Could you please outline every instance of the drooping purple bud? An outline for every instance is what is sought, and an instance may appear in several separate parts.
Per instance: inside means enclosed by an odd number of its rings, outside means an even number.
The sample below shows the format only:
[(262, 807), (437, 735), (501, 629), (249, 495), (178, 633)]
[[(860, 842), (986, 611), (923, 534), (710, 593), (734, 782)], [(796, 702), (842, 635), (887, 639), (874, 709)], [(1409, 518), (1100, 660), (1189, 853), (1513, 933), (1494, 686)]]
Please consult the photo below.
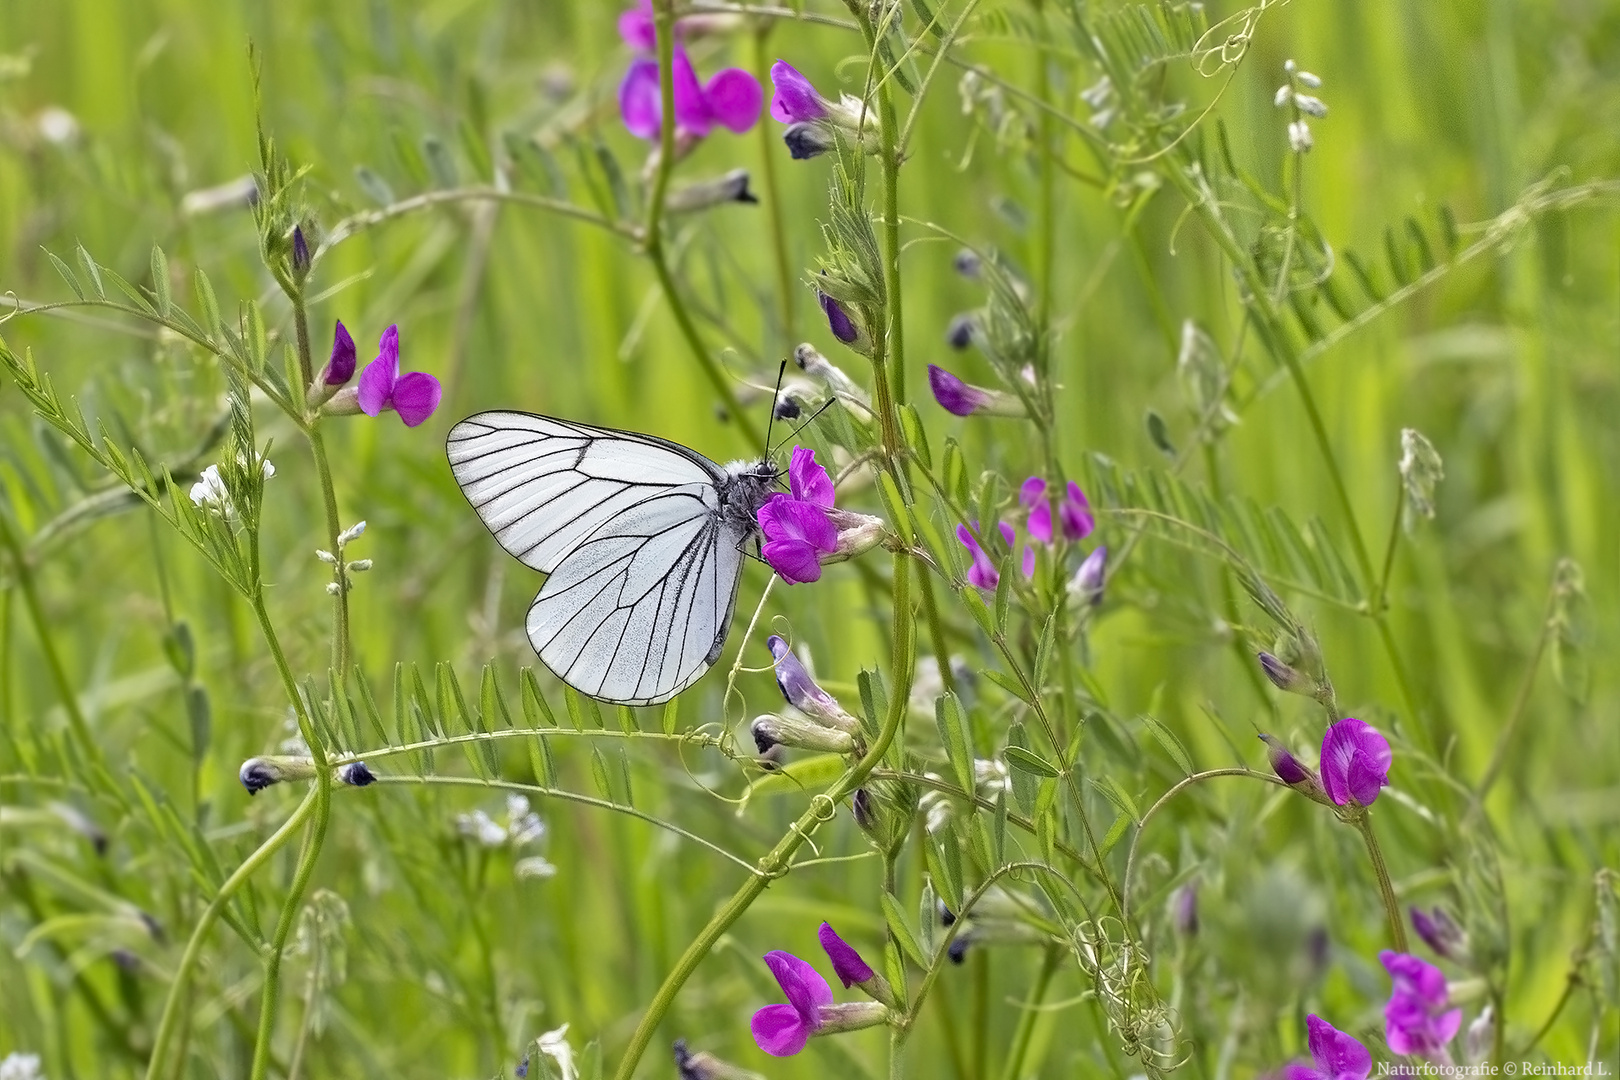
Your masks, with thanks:
[(357, 366), (357, 354), (355, 344), (348, 330), (340, 320), (336, 322), (332, 350), (321, 380), (329, 387), (340, 387), (348, 383), (353, 376)]
[(296, 226), (293, 233), (292, 254), (292, 267), (295, 277), (300, 280), (307, 274), (311, 264), (311, 254), (301, 226)]
[(843, 710), (835, 699), (818, 685), (784, 639), (777, 635), (770, 635), (766, 643), (775, 661), (775, 676), (778, 687), (789, 704), (813, 719), (844, 731), (854, 732), (859, 729), (859, 722)]
[(972, 342), (975, 329), (975, 317), (970, 313), (959, 313), (951, 319), (946, 331), (945, 338), (948, 345), (954, 349), (961, 350), (967, 348)]
[(843, 307), (837, 300), (825, 293), (818, 291), (818, 301), (828, 321), (829, 328), (835, 337), (844, 344), (853, 344), (860, 336), (859, 329)]
[(1069, 586), (1070, 595), (1079, 601), (1094, 606), (1101, 602), (1105, 586), (1107, 553), (1107, 546), (1099, 545), (1082, 562)]
[(871, 795), (865, 788), (858, 788), (853, 794), (851, 801), (851, 810), (859, 827), (869, 832), (876, 825), (876, 818)]
[(802, 409), (798, 402), (784, 395), (773, 405), (773, 418), (777, 420), (791, 420), (796, 419), (802, 415)]
[(689, 1049), (684, 1039), (676, 1039), (673, 1045), (673, 1054), (680, 1080), (747, 1080), (758, 1075), (727, 1062), (706, 1050), (694, 1052)]
[(1300, 763), (1281, 741), (1268, 734), (1262, 734), (1258, 737), (1268, 746), (1268, 756), (1271, 766), (1278, 777), (1291, 786), (1309, 782), (1313, 777), (1311, 771)]
[(1190, 882), (1175, 893), (1173, 912), (1176, 929), (1184, 936), (1196, 936), (1199, 929), (1197, 898), (1197, 886), (1195, 882)]
[(949, 412), (959, 416), (968, 416), (986, 407), (989, 401), (989, 394), (982, 389), (968, 384), (953, 373), (936, 365), (929, 364), (930, 388), (937, 402)]
[(846, 989), (855, 984), (863, 984), (875, 978), (875, 973), (854, 948), (842, 939), (827, 922), (822, 922), (818, 932), (819, 941), (832, 963), (836, 975)]
[(851, 753), (854, 749), (854, 740), (849, 732), (783, 716), (765, 714), (755, 718), (750, 727), (758, 751), (763, 754), (777, 746), (843, 754)]
[(1309, 676), (1270, 653), (1262, 651), (1257, 654), (1265, 676), (1281, 691), (1309, 696), (1314, 696), (1316, 691), (1315, 683)]
[(339, 770), (338, 775), (341, 782), (349, 786), (364, 787), (376, 782), (376, 777), (362, 761), (356, 761), (342, 766)]
[(1437, 906), (1427, 913), (1421, 907), (1413, 906), (1410, 911), (1412, 924), (1419, 937), (1438, 955), (1445, 958), (1457, 959), (1467, 952), (1467, 935), (1443, 908)]

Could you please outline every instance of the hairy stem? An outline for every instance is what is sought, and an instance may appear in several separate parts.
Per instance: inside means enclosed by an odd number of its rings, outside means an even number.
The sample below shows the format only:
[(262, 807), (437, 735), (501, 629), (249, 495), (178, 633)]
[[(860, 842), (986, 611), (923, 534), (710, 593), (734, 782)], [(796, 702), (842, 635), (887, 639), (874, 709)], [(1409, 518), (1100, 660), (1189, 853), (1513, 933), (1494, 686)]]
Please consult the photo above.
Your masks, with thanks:
[(1386, 863), (1372, 827), (1370, 810), (1364, 812), (1353, 823), (1364, 839), (1372, 865), (1388, 920), (1394, 949), (1403, 953), (1408, 951), (1408, 944), (1402, 916)]

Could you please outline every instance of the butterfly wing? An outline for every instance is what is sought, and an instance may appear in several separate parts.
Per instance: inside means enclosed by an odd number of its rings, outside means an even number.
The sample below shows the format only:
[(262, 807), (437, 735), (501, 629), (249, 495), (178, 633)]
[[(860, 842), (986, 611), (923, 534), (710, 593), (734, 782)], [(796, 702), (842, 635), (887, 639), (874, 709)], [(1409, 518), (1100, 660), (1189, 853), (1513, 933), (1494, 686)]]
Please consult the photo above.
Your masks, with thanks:
[(468, 499), (505, 549), (527, 564), (550, 574), (528, 612), (527, 629), (532, 645), (550, 671), (584, 694), (615, 703), (643, 705), (662, 703), (693, 684), (718, 658), (730, 625), (742, 563), (743, 536), (721, 516), (718, 485), (725, 482), (725, 472), (693, 451), (651, 437), (596, 428), (520, 413), (481, 413), (454, 426), (447, 448), (454, 473)]

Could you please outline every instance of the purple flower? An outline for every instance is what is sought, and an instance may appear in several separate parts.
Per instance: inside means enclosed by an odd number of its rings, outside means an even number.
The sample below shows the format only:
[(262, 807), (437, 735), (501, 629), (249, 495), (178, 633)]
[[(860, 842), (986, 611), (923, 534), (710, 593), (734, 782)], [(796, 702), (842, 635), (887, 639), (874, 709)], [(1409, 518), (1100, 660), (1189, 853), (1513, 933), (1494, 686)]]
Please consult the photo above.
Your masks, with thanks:
[(783, 638), (777, 635), (770, 635), (766, 643), (775, 661), (774, 669), (776, 682), (786, 701), (801, 712), (822, 723), (852, 732), (859, 729), (859, 722), (844, 711), (835, 699), (815, 682), (808, 671)]
[(635, 51), (650, 53), (656, 51), (656, 32), (651, 0), (639, 0), (635, 6), (621, 13), (617, 25), (621, 38), (628, 47)]
[(378, 355), (362, 372), (358, 388), (357, 402), (360, 410), (373, 417), (390, 408), (396, 410), (407, 427), (415, 427), (429, 418), (438, 406), (442, 393), (441, 385), (433, 375), (414, 371), (401, 376), (398, 371), (399, 340), (397, 326), (392, 324), (381, 336)]
[(866, 983), (874, 979), (876, 973), (861, 957), (856, 950), (841, 938), (827, 922), (822, 922), (818, 934), (820, 942), (832, 963), (836, 976), (846, 989), (853, 985)]
[(954, 374), (936, 365), (929, 364), (929, 384), (937, 402), (949, 412), (959, 416), (967, 416), (988, 406), (991, 399), (990, 392), (966, 383)]
[(770, 105), (771, 117), (785, 124), (808, 123), (827, 119), (830, 111), (826, 101), (804, 76), (784, 60), (778, 59), (772, 66), (770, 73), (774, 89)]
[(1390, 1049), (1397, 1054), (1432, 1056), (1442, 1051), (1460, 1029), (1462, 1009), (1448, 1009), (1448, 990), (1444, 974), (1436, 967), (1415, 956), (1386, 950), (1380, 953), (1380, 959), (1393, 980), (1392, 994), (1385, 1008), (1386, 1036)]
[(1300, 763), (1281, 741), (1268, 734), (1262, 734), (1258, 737), (1267, 745), (1269, 762), (1277, 776), (1291, 786), (1309, 782), (1312, 778), (1312, 772)]
[(826, 512), (833, 507), (835, 495), (832, 482), (825, 469), (816, 462), (813, 449), (795, 446), (789, 468), (790, 493), (773, 495), (757, 513), (757, 520), (765, 538), (761, 553), (763, 559), (789, 584), (815, 582), (820, 578), (822, 555), (835, 555), (838, 545), (838, 530)]
[[(973, 560), (967, 574), (967, 581), (976, 587), (993, 590), (999, 585), (999, 572), (987, 553), (983, 549), (978, 541), (979, 523), (975, 520), (971, 530), (965, 525), (958, 525), (956, 532), (959, 540), (970, 552)], [(1008, 524), (1000, 523), (998, 528), (1009, 549), (1015, 541), (1015, 532)]]
[(308, 244), (301, 226), (295, 226), (292, 241), (292, 257), (291, 264), (295, 275), (301, 279), (308, 271), (311, 265), (311, 255)]
[[(684, 49), (677, 47), (673, 55), (672, 81), (677, 136), (691, 139), (705, 137), (716, 124), (738, 133), (748, 131), (758, 119), (763, 92), (752, 75), (740, 68), (728, 68), (716, 73), (705, 85), (700, 82)], [(622, 120), (632, 135), (648, 140), (658, 138), (661, 123), (662, 103), (658, 64), (654, 59), (638, 58), (631, 62), (618, 92)]]
[(771, 1056), (783, 1057), (795, 1055), (803, 1049), (807, 1040), (821, 1028), (820, 1006), (833, 1004), (833, 995), (829, 985), (809, 963), (784, 951), (776, 950), (763, 957), (788, 1000), (786, 1004), (772, 1004), (759, 1009), (752, 1018), (751, 1029), (759, 1048)]
[(339, 387), (344, 385), (353, 377), (357, 364), (357, 356), (355, 344), (350, 334), (341, 322), (336, 321), (333, 344), (329, 360), (322, 374), (322, 380), (327, 387)]
[(1444, 909), (1438, 906), (1434, 907), (1431, 914), (1414, 905), (1409, 912), (1415, 932), (1437, 955), (1448, 958), (1455, 958), (1467, 951), (1467, 937), (1465, 933)]
[(1198, 909), (1197, 900), (1198, 896), (1196, 880), (1183, 886), (1175, 895), (1173, 902), (1173, 917), (1175, 926), (1180, 933), (1187, 936), (1195, 936), (1199, 929)]
[(1307, 1019), (1308, 1044), (1313, 1060), (1313, 1066), (1296, 1063), (1285, 1066), (1282, 1072), (1283, 1080), (1367, 1080), (1372, 1068), (1371, 1056), (1365, 1046), (1351, 1035), (1340, 1031), (1312, 1013)]
[(860, 336), (859, 329), (840, 302), (824, 292), (818, 292), (818, 300), (828, 322), (830, 330), (839, 341), (847, 345), (856, 343)]
[(1330, 726), (1324, 736), (1321, 752), (1322, 782), (1334, 803), (1343, 806), (1353, 801), (1363, 806), (1369, 806), (1375, 801), (1381, 788), (1388, 784), (1387, 773), (1392, 760), (1392, 751), (1386, 739), (1367, 724), (1355, 718), (1346, 718)]
[(1058, 510), (1060, 526), (1065, 537), (1072, 541), (1077, 541), (1089, 535), (1095, 529), (1095, 521), (1085, 494), (1076, 482), (1068, 481), (1065, 498), (1059, 505)]
[(1053, 537), (1051, 507), (1045, 496), (1047, 485), (1043, 479), (1037, 476), (1031, 476), (1021, 484), (1019, 495), (1020, 502), (1028, 513), (1026, 527), (1033, 538), (1044, 543), (1052, 543)]

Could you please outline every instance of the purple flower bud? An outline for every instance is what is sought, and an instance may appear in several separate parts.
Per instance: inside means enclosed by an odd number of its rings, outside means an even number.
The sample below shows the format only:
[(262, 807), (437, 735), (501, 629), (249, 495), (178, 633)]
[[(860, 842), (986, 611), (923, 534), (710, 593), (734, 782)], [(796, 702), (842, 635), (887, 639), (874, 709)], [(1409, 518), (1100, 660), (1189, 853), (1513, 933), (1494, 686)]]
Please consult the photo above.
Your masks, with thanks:
[(292, 256), (292, 268), (296, 278), (301, 279), (306, 275), (311, 265), (311, 256), (308, 245), (301, 226), (296, 226), (293, 233)]
[(778, 746), (841, 754), (852, 753), (855, 748), (853, 737), (849, 732), (787, 717), (765, 714), (755, 718), (750, 727), (758, 752), (763, 754)]
[(819, 303), (828, 321), (829, 327), (834, 336), (844, 344), (853, 344), (860, 336), (859, 329), (841, 304), (834, 298), (823, 292), (818, 292)]
[(779, 59), (771, 66), (770, 73), (774, 89), (769, 110), (773, 118), (786, 124), (793, 124), (823, 120), (829, 115), (827, 103), (807, 78), (785, 61)]
[(951, 319), (946, 331), (945, 338), (948, 345), (954, 349), (961, 350), (967, 348), (972, 342), (975, 329), (975, 317), (970, 313), (959, 313)]
[(1301, 764), (1280, 740), (1268, 734), (1262, 734), (1258, 737), (1268, 746), (1268, 756), (1271, 766), (1278, 777), (1291, 786), (1307, 783), (1314, 778), (1310, 770)]
[(260, 791), (278, 782), (279, 778), (264, 760), (255, 758), (244, 762), (239, 772), (239, 779), (251, 797)]
[(1410, 909), (1411, 922), (1418, 936), (1439, 956), (1455, 960), (1467, 952), (1467, 935), (1443, 908), (1436, 906), (1431, 913), (1415, 906)]
[(1101, 602), (1105, 585), (1107, 553), (1107, 546), (1099, 545), (1082, 562), (1069, 586), (1070, 593), (1078, 600), (1094, 606)]
[(855, 984), (864, 984), (874, 979), (876, 973), (860, 956), (857, 951), (840, 937), (826, 921), (819, 927), (818, 938), (832, 963), (836, 975), (846, 989)]
[(1199, 923), (1197, 905), (1197, 885), (1190, 882), (1175, 893), (1173, 904), (1174, 925), (1179, 932), (1185, 936), (1196, 936), (1199, 929)]
[(982, 259), (980, 255), (971, 249), (963, 248), (953, 257), (953, 267), (958, 274), (971, 280), (975, 280), (979, 278), (982, 271)]
[(790, 156), (796, 160), (806, 160), (816, 157), (833, 149), (836, 144), (834, 135), (826, 124), (819, 122), (803, 122), (790, 125), (783, 134), (783, 141), (790, 151)]
[(341, 782), (349, 786), (364, 787), (376, 782), (376, 777), (363, 762), (358, 761), (343, 765), (339, 770), (338, 776)]
[(954, 374), (936, 365), (929, 364), (929, 384), (937, 402), (949, 412), (959, 416), (967, 416), (986, 407), (991, 398), (987, 391), (966, 383)]
[(775, 676), (777, 684), (787, 702), (810, 717), (834, 727), (853, 732), (859, 729), (859, 723), (842, 709), (834, 698), (817, 684), (784, 639), (777, 635), (770, 635), (766, 643), (775, 661)]
[(1461, 1026), (1462, 1009), (1448, 1009), (1449, 994), (1445, 976), (1438, 968), (1414, 956), (1386, 950), (1380, 953), (1380, 960), (1393, 979), (1392, 994), (1385, 1008), (1387, 1042), (1392, 1052), (1427, 1057), (1439, 1057)]
[(1306, 696), (1314, 696), (1316, 688), (1314, 681), (1307, 675), (1268, 652), (1261, 651), (1257, 655), (1265, 675), (1277, 688), (1285, 692), (1300, 694)]
[(349, 332), (339, 319), (335, 326), (333, 344), (329, 359), (322, 376), (322, 380), (328, 387), (342, 387), (353, 377), (357, 364), (357, 354), (355, 344)]
[(851, 801), (851, 811), (859, 827), (866, 831), (871, 831), (877, 822), (872, 797), (866, 788), (858, 788), (853, 794)]

